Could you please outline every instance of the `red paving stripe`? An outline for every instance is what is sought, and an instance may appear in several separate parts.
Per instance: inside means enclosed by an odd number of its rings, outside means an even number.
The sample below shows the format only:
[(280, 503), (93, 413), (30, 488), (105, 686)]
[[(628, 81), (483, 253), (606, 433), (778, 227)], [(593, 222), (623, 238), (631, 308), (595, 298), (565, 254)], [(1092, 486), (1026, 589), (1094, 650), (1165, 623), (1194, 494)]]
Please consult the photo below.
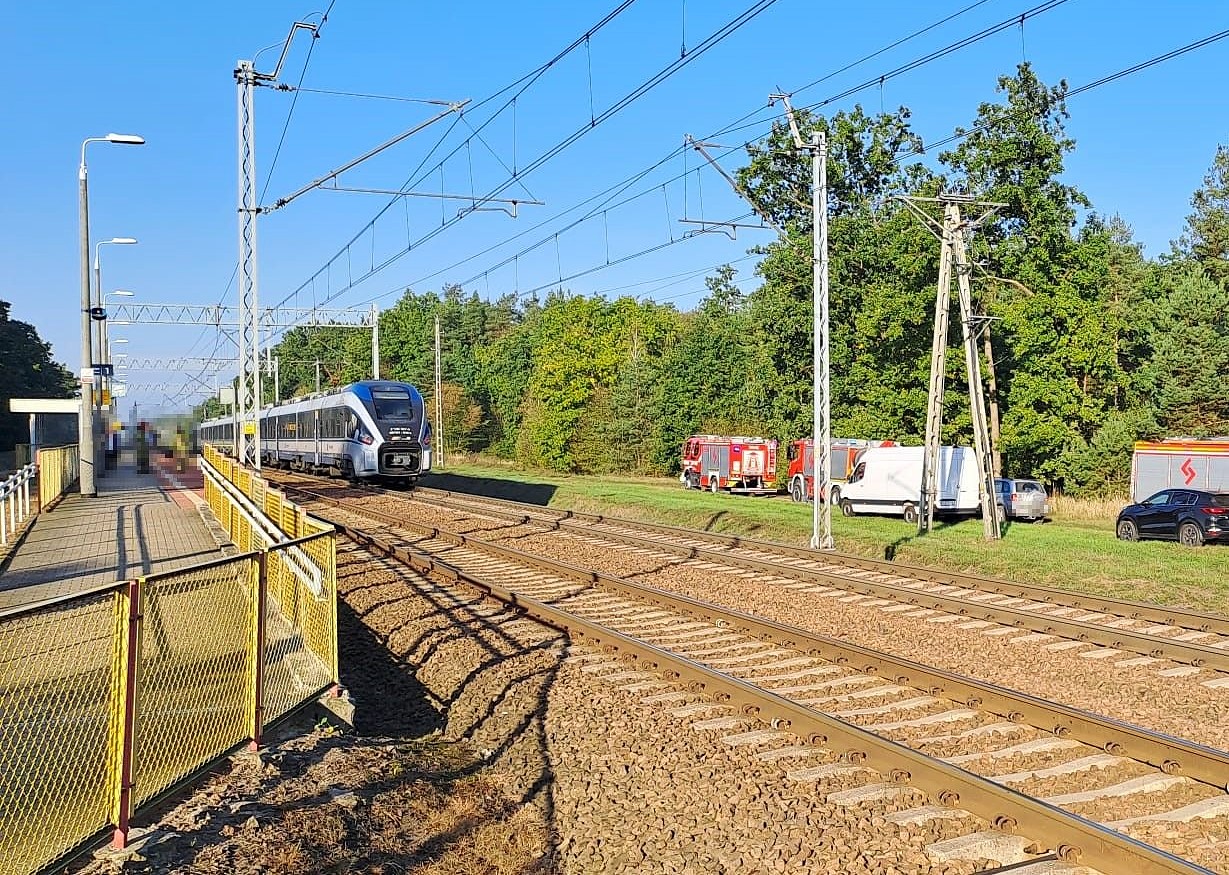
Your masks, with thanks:
[(203, 475), (194, 463), (190, 463), (184, 472), (176, 472), (174, 461), (160, 455), (151, 458), (152, 468), (175, 503), (185, 509), (192, 509), (196, 504), (184, 493), (193, 492), (204, 498), (204, 484)]

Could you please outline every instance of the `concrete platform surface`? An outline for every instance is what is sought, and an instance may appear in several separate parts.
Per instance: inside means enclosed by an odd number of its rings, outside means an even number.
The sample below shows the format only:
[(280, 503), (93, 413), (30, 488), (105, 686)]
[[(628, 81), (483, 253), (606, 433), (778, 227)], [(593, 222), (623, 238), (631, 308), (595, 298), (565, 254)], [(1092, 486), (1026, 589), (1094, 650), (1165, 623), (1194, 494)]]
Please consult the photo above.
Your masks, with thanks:
[(199, 495), (200, 474), (192, 464), (183, 474), (176, 474), (173, 461), (151, 456), (151, 473), (137, 474), (131, 456), (126, 456), (118, 469), (97, 480), (98, 497), (90, 499), (72, 493), (52, 510), (37, 517), (0, 576), (0, 610), (83, 591), (120, 580), (162, 572), (221, 557), (220, 541), (206, 522), (207, 512)]

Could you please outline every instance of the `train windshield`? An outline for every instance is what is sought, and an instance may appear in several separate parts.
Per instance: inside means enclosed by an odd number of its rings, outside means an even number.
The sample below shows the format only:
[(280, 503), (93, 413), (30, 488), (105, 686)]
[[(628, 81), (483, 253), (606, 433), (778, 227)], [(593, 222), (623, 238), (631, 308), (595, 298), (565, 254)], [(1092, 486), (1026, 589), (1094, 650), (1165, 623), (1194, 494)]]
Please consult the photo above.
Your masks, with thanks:
[(402, 389), (378, 389), (371, 392), (377, 420), (413, 420), (413, 409), (408, 392)]

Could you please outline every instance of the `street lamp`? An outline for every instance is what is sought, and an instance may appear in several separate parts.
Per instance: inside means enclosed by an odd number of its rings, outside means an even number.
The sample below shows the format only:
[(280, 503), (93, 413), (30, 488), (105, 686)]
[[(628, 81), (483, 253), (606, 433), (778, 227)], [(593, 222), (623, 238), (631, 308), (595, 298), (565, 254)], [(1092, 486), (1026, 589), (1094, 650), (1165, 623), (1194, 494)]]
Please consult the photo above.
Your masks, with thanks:
[[(93, 266), (94, 270), (94, 306), (102, 311), (102, 318), (96, 321), (97, 343), (96, 347), (102, 359), (101, 363), (105, 366), (111, 363), (107, 338), (107, 326), (105, 306), (105, 296), (101, 293), (102, 286), (100, 260), (100, 250), (102, 245), (133, 245), (138, 243), (135, 237), (113, 237), (113, 238), (96, 242)], [(98, 427), (102, 434), (104, 454), (109, 446), (108, 424), (103, 414), (103, 397), (111, 388), (111, 378), (106, 374), (104, 366), (104, 372), (99, 378), (99, 387), (104, 390), (97, 394), (95, 408)], [(105, 462), (100, 476), (104, 476), (108, 466)]]
[(110, 133), (103, 137), (86, 138), (82, 143), (79, 170), (79, 235), (81, 278), (80, 300), (81, 308), (81, 370), (79, 376), (82, 388), (82, 400), (79, 424), (80, 495), (94, 498), (97, 494), (95, 483), (95, 446), (92, 397), (94, 383), (90, 324), (91, 320), (89, 255), (88, 194), (86, 148), (90, 142), (107, 142), (124, 145), (142, 145), (145, 141), (141, 136)]

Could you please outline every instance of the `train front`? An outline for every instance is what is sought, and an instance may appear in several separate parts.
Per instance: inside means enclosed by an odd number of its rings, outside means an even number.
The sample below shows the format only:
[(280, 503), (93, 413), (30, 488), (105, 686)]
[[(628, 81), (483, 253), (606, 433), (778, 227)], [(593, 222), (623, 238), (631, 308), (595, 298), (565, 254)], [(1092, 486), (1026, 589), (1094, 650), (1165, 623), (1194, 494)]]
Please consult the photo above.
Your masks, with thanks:
[(416, 477), (429, 471), (431, 467), (431, 428), (426, 416), (422, 396), (413, 385), (397, 382), (371, 381), (355, 385), (355, 394), (359, 397), (378, 429), (380, 438), (373, 447), (380, 476), (395, 478)]

